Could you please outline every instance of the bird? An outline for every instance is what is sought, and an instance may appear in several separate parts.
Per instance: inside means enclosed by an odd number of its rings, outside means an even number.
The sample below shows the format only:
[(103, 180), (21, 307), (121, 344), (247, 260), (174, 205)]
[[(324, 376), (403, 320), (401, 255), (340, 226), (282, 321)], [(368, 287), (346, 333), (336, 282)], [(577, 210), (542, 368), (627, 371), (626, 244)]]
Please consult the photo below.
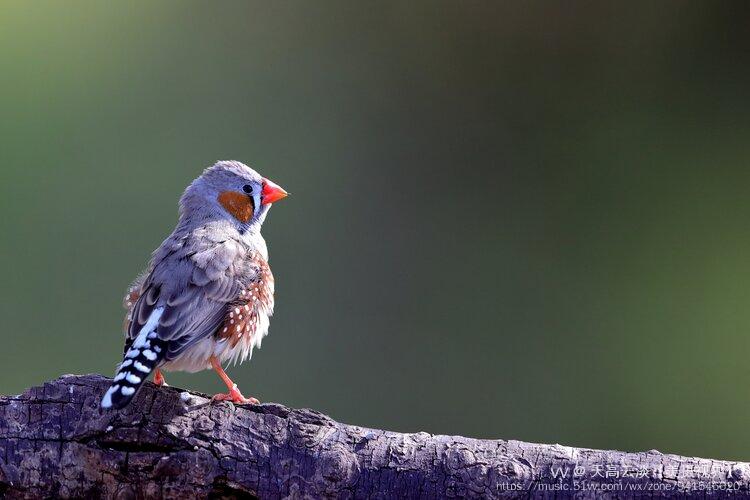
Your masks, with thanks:
[(167, 385), (162, 371), (184, 371), (192, 373), (212, 368), (227, 386), (228, 392), (215, 395), (212, 400), (258, 405), (257, 398), (244, 396), (223, 369), (225, 363), (244, 362), (267, 334), (274, 307), (274, 278), (268, 263), (268, 249), (260, 230), (272, 205), (289, 194), (282, 188), (239, 161), (217, 161), (188, 185), (179, 201), (178, 221), (174, 230), (153, 253), (147, 269), (128, 288), (123, 302), (126, 309), (124, 325), (125, 344), (122, 362), (118, 365), (112, 382), (101, 401), (101, 407), (121, 409), (129, 403), (153, 371), (155, 385)]

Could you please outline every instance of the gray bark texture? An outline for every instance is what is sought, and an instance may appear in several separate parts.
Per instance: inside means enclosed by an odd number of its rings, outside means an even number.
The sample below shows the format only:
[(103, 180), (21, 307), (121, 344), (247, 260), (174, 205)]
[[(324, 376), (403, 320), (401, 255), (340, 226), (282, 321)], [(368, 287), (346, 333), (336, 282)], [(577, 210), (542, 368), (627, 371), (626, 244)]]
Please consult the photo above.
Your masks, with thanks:
[(129, 407), (122, 411), (104, 411), (97, 405), (111, 380), (97, 375), (76, 376), (67, 375), (15, 396), (0, 396), (0, 498), (358, 498), (518, 497), (523, 498), (612, 498), (690, 496), (715, 498), (749, 496), (750, 464), (670, 455), (654, 451), (630, 453), (528, 443), (510, 440), (484, 440), (424, 433), (405, 434), (342, 424), (314, 410), (294, 410), (274, 403), (254, 406), (213, 403), (204, 395), (147, 383)]

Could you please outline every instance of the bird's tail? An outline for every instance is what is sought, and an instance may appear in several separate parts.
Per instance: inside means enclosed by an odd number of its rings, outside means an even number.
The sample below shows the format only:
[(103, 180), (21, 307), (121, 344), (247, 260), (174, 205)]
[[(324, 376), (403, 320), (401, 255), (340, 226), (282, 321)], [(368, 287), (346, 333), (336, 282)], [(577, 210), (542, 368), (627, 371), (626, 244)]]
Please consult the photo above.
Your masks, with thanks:
[(166, 353), (166, 342), (158, 338), (154, 331), (150, 332), (144, 330), (128, 346), (126, 342), (126, 351), (124, 357), (115, 374), (112, 384), (105, 394), (101, 402), (101, 407), (119, 409), (125, 407), (132, 399), (150, 373), (161, 364)]

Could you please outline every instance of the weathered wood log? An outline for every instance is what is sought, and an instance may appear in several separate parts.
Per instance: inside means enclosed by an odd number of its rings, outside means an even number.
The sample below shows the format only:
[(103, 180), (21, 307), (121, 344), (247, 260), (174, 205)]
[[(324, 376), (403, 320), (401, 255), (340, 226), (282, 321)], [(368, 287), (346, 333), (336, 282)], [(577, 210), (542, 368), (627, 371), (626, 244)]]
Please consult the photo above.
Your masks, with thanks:
[(339, 498), (546, 497), (654, 497), (693, 494), (716, 497), (750, 495), (750, 464), (667, 455), (654, 451), (630, 453), (528, 443), (510, 440), (484, 440), (424, 433), (405, 434), (341, 424), (314, 410), (295, 410), (276, 404), (253, 406), (212, 403), (205, 395), (146, 384), (131, 405), (122, 411), (104, 411), (97, 405), (110, 380), (97, 375), (75, 376), (67, 375), (15, 396), (0, 397), (0, 498), (76, 497), (138, 498), (277, 497)]

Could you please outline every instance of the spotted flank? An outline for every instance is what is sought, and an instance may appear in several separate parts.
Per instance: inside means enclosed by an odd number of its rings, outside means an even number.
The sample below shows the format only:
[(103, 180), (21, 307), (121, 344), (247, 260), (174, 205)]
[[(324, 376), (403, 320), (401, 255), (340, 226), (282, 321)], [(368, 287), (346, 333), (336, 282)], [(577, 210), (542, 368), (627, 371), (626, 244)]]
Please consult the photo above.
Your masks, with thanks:
[(111, 386), (105, 394), (101, 402), (102, 408), (121, 408), (127, 405), (151, 372), (155, 369), (164, 358), (166, 353), (166, 342), (159, 338), (156, 331), (161, 317), (164, 311), (164, 307), (157, 307), (152, 312), (145, 324), (132, 342), (126, 342), (124, 358), (115, 375)]

